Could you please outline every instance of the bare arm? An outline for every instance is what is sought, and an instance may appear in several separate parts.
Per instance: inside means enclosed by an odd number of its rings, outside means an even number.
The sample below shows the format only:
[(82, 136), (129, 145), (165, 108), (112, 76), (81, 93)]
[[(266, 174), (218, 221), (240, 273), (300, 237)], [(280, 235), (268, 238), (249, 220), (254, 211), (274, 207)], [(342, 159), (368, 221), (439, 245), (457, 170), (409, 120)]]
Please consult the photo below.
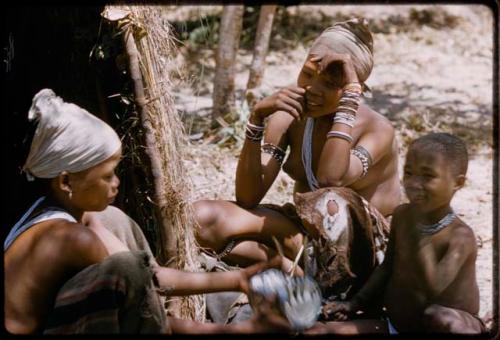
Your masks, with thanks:
[(220, 333), (218, 334), (238, 333), (242, 334), (247, 333), (270, 333), (274, 332), (289, 333), (291, 329), (290, 325), (286, 319), (281, 315), (277, 314), (273, 307), (275, 304), (275, 298), (261, 300), (259, 305), (253, 306), (254, 315), (248, 320), (231, 324), (203, 323), (195, 321), (182, 319), (168, 318), (172, 333), (197, 334), (211, 334)]
[[(239, 158), (236, 175), (236, 199), (238, 204), (247, 209), (255, 207), (262, 199), (274, 181), (280, 169), (279, 163), (268, 154), (261, 154), (261, 143), (246, 138)], [(264, 142), (273, 144), (280, 147), (281, 149), (286, 150), (288, 143), (286, 136), (288, 128), (294, 119), (298, 119), (302, 113), (302, 94), (304, 90), (298, 87), (290, 87), (281, 90), (269, 97), (267, 97), (255, 105), (255, 108), (249, 120), (251, 124), (262, 126), (265, 117), (271, 116), (268, 120), (264, 137)]]
[(347, 320), (349, 316), (361, 309), (374, 299), (374, 297), (384, 289), (391, 275), (392, 271), (395, 245), (395, 227), (397, 224), (399, 210), (396, 210), (391, 223), (391, 228), (388, 245), (385, 255), (384, 262), (374, 270), (368, 280), (358, 293), (349, 301), (345, 302), (341, 301), (335, 301), (322, 307), (325, 315), (332, 314), (336, 320), (342, 321)]
[(258, 263), (240, 270), (236, 270), (225, 272), (187, 272), (170, 268), (162, 267), (157, 267), (154, 269), (160, 288), (168, 291), (168, 295), (178, 296), (207, 293), (226, 291), (240, 291), (248, 294), (248, 279), (252, 276), (264, 270), (271, 268), (281, 268), (283, 259), (281, 256), (276, 256), (269, 261)]
[(226, 291), (241, 291), (241, 281), (243, 280), (242, 271), (238, 270), (226, 272), (212, 272), (208, 273), (204, 272), (187, 272), (170, 268), (163, 267), (159, 267), (155, 270), (160, 288), (167, 290), (169, 295), (178, 296)]
[(173, 334), (238, 334), (254, 333), (253, 326), (250, 321), (241, 322), (234, 324), (206, 323), (185, 319), (169, 318), (169, 323), (171, 330)]
[(459, 272), (462, 268), (465, 262), (472, 256), (475, 258), (477, 251), (473, 234), (471, 231), (465, 228), (461, 228), (458, 230), (454, 231), (447, 250), (441, 260), (438, 260), (435, 251), (434, 246), (430, 240), (430, 237), (424, 237), (420, 242), (420, 247), (417, 253), (418, 259), (422, 266), (422, 272), (429, 295), (432, 298), (439, 296), (456, 278)]
[(87, 227), (79, 224), (71, 223), (67, 223), (59, 237), (61, 253), (65, 255), (62, 258), (69, 269), (73, 271), (79, 271), (93, 264), (103, 261), (108, 255), (106, 248), (97, 235)]
[[(336, 186), (348, 186), (354, 183), (361, 177), (363, 169), (362, 164), (359, 158), (351, 154), (351, 144), (345, 140), (340, 138), (327, 138), (321, 154), (318, 167), (318, 180), (321, 187)], [(394, 134), (393, 128), (381, 122), (373, 126), (360, 137), (356, 145), (359, 145), (368, 151), (372, 159), (372, 166), (375, 164), (391, 150)], [(349, 126), (336, 123), (332, 125), (332, 130), (339, 131), (351, 134), (352, 130)]]
[(365, 306), (366, 302), (370, 301), (382, 291), (383, 291), (391, 275), (393, 266), (395, 248), (396, 232), (397, 226), (400, 219), (398, 215), (398, 210), (396, 210), (391, 223), (391, 229), (388, 244), (383, 263), (376, 268), (364, 286), (353, 298), (359, 306)]

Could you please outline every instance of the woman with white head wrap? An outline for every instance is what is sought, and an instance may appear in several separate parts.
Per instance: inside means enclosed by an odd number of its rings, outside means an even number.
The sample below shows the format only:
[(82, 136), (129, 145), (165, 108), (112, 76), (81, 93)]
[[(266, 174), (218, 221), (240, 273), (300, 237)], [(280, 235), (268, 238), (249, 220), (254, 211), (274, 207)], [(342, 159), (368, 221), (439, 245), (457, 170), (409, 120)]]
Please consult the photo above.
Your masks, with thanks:
[[(117, 208), (108, 207), (118, 192), (119, 181), (114, 171), (121, 158), (121, 141), (110, 126), (74, 104), (67, 103), (46, 88), (35, 95), (28, 119), (37, 119), (38, 123), (24, 169), (31, 178), (36, 177), (48, 182), (47, 196), (38, 199), (13, 228), (4, 243), (5, 291), (5, 327), (9, 332), (22, 334), (43, 332), (51, 334), (96, 333), (165, 333), (173, 330), (181, 332), (251, 332), (255, 330), (265, 331), (266, 327), (272, 328), (272, 323), (261, 327), (259, 317), (237, 325), (207, 325), (188, 320), (175, 320), (170, 328), (163, 304), (156, 290), (168, 290), (171, 295), (200, 294), (221, 291), (242, 291), (248, 288), (248, 278), (266, 268), (279, 265), (280, 259), (276, 258), (274, 263), (261, 263), (244, 270), (220, 273), (192, 273), (158, 266), (141, 230), (133, 220)], [(92, 211), (102, 211), (102, 213), (88, 213)]]
[(272, 236), (281, 241), (284, 253), (292, 260), (309, 251), (302, 248), (304, 235), (308, 233), (291, 203), (283, 207), (259, 204), (275, 180), (281, 168), (295, 181), (294, 192), (299, 193), (313, 191), (325, 187), (347, 187), (363, 197), (384, 216), (391, 215), (393, 210), (400, 202), (400, 192), (398, 169), (398, 149), (392, 125), (387, 119), (364, 104), (361, 97), (368, 89), (365, 83), (373, 69), (373, 40), (366, 21), (356, 18), (343, 22), (337, 23), (323, 31), (314, 41), (298, 77), (296, 86), (285, 87), (256, 103), (251, 113), (246, 129), (246, 139), (240, 155), (236, 176), (236, 203), (220, 201), (200, 201), (195, 204), (197, 221), (201, 225), (197, 237), (199, 244), (227, 257), (228, 261), (242, 265), (274, 254)]
[[(113, 171), (119, 162), (121, 155), (121, 142), (115, 131), (106, 123), (75, 104), (65, 102), (50, 89), (43, 89), (34, 96), (32, 104), (28, 114), (28, 119), (37, 121), (37, 125), (32, 141), (28, 156), (23, 168), (29, 180), (36, 178), (45, 179), (49, 184), (49, 192), (35, 202), (25, 215), (11, 231), (4, 244), (4, 251), (23, 232), (33, 225), (45, 219), (60, 216), (76, 221), (81, 219), (85, 211), (99, 211), (104, 210), (117, 194), (119, 181)], [(48, 204), (59, 207), (56, 212), (50, 209), (36, 219), (27, 224), (26, 221), (34, 212), (45, 209)]]
[(72, 173), (79, 172), (90, 168), (104, 161), (120, 150), (121, 142), (115, 131), (106, 123), (74, 104), (65, 102), (50, 89), (43, 89), (34, 96), (32, 105), (29, 111), (28, 119), (39, 121), (33, 138), (29, 154), (23, 169), (29, 177), (33, 176), (39, 178), (55, 178), (64, 171)]

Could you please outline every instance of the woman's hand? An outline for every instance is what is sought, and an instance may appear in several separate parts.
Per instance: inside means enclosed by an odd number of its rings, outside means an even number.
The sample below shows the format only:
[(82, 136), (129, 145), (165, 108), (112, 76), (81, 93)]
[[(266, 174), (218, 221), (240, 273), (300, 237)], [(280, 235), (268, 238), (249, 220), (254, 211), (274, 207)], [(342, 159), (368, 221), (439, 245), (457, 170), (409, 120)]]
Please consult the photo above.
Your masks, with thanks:
[(323, 307), (323, 314), (327, 317), (333, 314), (334, 320), (343, 321), (347, 320), (352, 315), (359, 310), (359, 304), (353, 299), (349, 301), (336, 301), (329, 303)]
[(304, 100), (305, 91), (303, 88), (295, 86), (291, 86), (280, 90), (270, 96), (266, 97), (260, 101), (255, 106), (252, 116), (256, 123), (262, 122), (267, 117), (277, 111), (284, 111), (291, 115), (295, 120), (300, 120), (304, 110), (305, 105)]
[(281, 269), (282, 265), (283, 258), (281, 256), (277, 255), (270, 260), (265, 262), (261, 262), (248, 267), (241, 270), (241, 277), (239, 287), (240, 285), (240, 291), (244, 292), (245, 294), (249, 295), (250, 292), (249, 281), (252, 276), (271, 268)]
[(354, 67), (353, 62), (351, 55), (347, 54), (341, 54), (332, 52), (328, 52), (323, 57), (315, 56), (310, 59), (313, 62), (317, 63), (319, 73), (331, 71), (335, 65), (339, 65), (342, 69), (343, 83), (344, 86), (350, 83), (358, 83), (359, 81), (357, 74)]
[(292, 333), (292, 328), (288, 320), (274, 307), (277, 305), (276, 296), (267, 298), (263, 298), (260, 300), (258, 305), (252, 306), (255, 315), (249, 320), (252, 328), (251, 333)]

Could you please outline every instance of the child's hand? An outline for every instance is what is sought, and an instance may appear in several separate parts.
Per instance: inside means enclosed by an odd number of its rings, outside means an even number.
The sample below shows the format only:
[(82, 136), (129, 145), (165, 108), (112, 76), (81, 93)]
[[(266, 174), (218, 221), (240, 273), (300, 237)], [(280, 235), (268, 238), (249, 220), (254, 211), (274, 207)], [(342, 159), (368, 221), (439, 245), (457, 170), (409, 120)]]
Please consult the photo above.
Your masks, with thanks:
[(351, 83), (358, 83), (359, 81), (357, 74), (355, 70), (351, 56), (348, 54), (342, 54), (331, 52), (327, 52), (323, 57), (317, 56), (313, 57), (309, 60), (318, 64), (318, 71), (320, 74), (326, 71), (331, 71), (332, 66), (337, 65), (341, 66), (342, 72), (343, 81), (343, 85)]
[(325, 317), (330, 317), (328, 316), (333, 315), (334, 320), (343, 321), (349, 319), (351, 315), (358, 311), (359, 307), (354, 299), (349, 301), (336, 301), (329, 303), (323, 307), (323, 313)]
[(250, 291), (249, 286), (249, 281), (252, 276), (256, 274), (271, 268), (281, 269), (283, 260), (282, 256), (277, 255), (270, 260), (265, 262), (261, 262), (248, 267), (241, 270), (240, 287), (241, 291), (248, 295)]

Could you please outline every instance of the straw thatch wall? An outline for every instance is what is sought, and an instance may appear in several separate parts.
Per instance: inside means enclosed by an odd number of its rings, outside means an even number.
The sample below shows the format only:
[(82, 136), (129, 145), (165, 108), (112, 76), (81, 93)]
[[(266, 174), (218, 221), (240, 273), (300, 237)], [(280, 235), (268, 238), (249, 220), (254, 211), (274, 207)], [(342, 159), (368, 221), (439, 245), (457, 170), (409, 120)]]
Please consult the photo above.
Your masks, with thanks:
[[(102, 16), (115, 23), (122, 33), (124, 44), (129, 57), (129, 71), (134, 84), (135, 104), (146, 133), (146, 151), (151, 161), (151, 172), (154, 178), (155, 190), (154, 202), (160, 212), (161, 220), (158, 226), (159, 244), (157, 248), (158, 261), (164, 264), (169, 263), (173, 267), (190, 271), (197, 271), (199, 267), (196, 258), (198, 251), (193, 232), (194, 224), (192, 206), (188, 203), (191, 192), (192, 184), (182, 161), (186, 140), (182, 125), (174, 105), (169, 70), (169, 66), (176, 53), (170, 26), (161, 16), (160, 7), (150, 6), (106, 6)], [(190, 297), (170, 299), (167, 310), (174, 316), (202, 321), (205, 317), (204, 296), (190, 296)]]

